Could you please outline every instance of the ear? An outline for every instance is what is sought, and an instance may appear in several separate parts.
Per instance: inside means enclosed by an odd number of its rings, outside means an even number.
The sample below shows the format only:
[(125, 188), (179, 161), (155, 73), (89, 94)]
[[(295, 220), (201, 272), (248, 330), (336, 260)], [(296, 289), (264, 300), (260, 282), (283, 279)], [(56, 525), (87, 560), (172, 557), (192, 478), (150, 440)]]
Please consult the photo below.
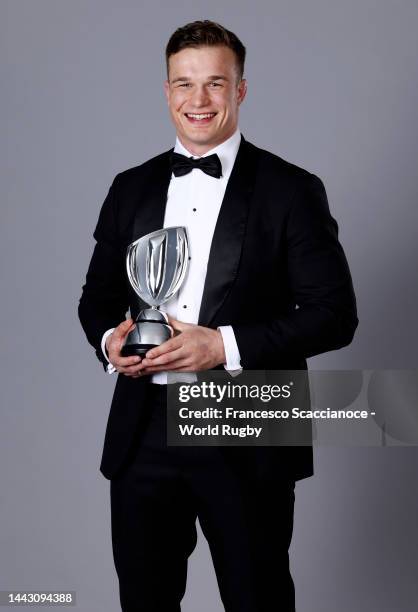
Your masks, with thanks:
[(242, 103), (246, 95), (247, 91), (247, 83), (246, 79), (241, 79), (240, 83), (238, 85), (238, 104)]
[(164, 90), (167, 101), (169, 104), (170, 90), (169, 82), (167, 79), (164, 83)]

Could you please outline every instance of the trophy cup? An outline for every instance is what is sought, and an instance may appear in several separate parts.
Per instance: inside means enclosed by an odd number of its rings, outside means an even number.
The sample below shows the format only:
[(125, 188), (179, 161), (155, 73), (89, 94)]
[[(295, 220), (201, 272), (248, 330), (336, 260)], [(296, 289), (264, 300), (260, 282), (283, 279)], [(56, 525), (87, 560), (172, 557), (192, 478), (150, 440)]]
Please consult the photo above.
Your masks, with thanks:
[(124, 345), (121, 350), (121, 356), (143, 355), (152, 348), (161, 344), (172, 336), (172, 329), (168, 324), (168, 316), (157, 308), (168, 301), (180, 288), (186, 275), (188, 264), (188, 241), (185, 227), (169, 227), (148, 234), (140, 238), (128, 246), (126, 258), (127, 273), (129, 281), (136, 294), (151, 307), (140, 311), (135, 322), (135, 328), (128, 334)]

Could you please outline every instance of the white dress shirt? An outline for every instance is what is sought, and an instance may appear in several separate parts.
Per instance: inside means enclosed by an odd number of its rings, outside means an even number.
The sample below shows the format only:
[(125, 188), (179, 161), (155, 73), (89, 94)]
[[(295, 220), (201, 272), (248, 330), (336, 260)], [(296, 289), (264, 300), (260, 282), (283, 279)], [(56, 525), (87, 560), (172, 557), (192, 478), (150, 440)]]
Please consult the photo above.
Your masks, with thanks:
[[(216, 153), (221, 161), (223, 175), (219, 179), (212, 177), (197, 168), (185, 175), (177, 177), (172, 174), (168, 190), (164, 222), (164, 227), (185, 226), (188, 236), (190, 257), (187, 275), (179, 292), (170, 300), (160, 307), (160, 310), (183, 322), (197, 324), (207, 270), (210, 248), (217, 220), (226, 188), (237, 154), (241, 138), (238, 128), (231, 137), (202, 156), (205, 157)], [(218, 328), (222, 335), (226, 358), (225, 369), (234, 375), (241, 372), (240, 356), (232, 326), (223, 326)], [(167, 384), (167, 372), (160, 372), (152, 375), (151, 382), (158, 384)], [(196, 157), (185, 148), (177, 137), (174, 151), (188, 157)], [(114, 329), (106, 331), (102, 340), (102, 349), (106, 358), (105, 343), (108, 336)], [(187, 377), (170, 373), (170, 382), (177, 380), (186, 380)], [(115, 368), (109, 363), (108, 372), (114, 372)]]

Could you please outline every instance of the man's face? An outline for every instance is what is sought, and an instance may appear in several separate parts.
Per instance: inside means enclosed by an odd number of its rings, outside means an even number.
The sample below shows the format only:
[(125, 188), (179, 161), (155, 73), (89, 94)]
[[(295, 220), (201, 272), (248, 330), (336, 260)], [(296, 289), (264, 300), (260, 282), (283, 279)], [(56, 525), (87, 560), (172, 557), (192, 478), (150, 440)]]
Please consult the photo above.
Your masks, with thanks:
[(179, 138), (184, 146), (195, 155), (200, 156), (226, 140), (235, 132), (238, 122), (238, 109), (246, 94), (246, 80), (239, 79), (234, 51), (225, 46), (186, 48), (169, 57), (169, 76), (165, 84), (165, 91), (171, 116)]

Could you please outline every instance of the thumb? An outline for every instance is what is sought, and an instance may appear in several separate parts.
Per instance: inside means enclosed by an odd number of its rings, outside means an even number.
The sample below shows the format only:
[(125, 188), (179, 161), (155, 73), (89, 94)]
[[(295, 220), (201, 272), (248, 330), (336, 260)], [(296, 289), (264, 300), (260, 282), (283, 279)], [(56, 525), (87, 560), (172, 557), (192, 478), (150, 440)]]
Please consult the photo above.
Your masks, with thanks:
[(168, 316), (168, 321), (170, 326), (171, 325), (175, 331), (182, 332), (195, 326), (194, 324), (182, 322), (172, 317)]
[(121, 337), (125, 335), (133, 325), (133, 321), (132, 318), (129, 318), (119, 324), (119, 326), (115, 328), (114, 333), (116, 337)]

